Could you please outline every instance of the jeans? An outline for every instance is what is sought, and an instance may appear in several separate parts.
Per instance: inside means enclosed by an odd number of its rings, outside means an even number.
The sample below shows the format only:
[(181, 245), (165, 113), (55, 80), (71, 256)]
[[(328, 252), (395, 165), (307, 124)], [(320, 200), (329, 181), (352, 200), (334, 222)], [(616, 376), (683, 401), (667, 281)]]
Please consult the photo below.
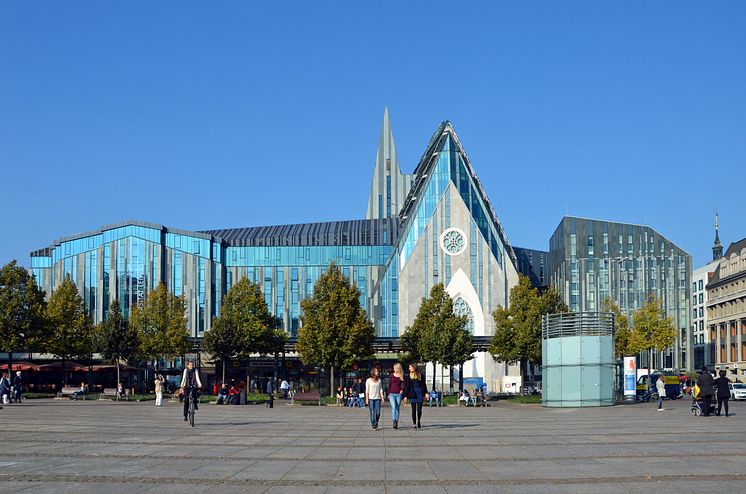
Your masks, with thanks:
[(663, 402), (665, 398), (664, 396), (659, 396), (658, 403), (658, 409), (661, 409), (662, 407)]
[(399, 420), (399, 413), (402, 400), (402, 395), (398, 393), (393, 393), (389, 395), (389, 399), (392, 411), (392, 420), (397, 421)]
[(189, 395), (193, 393), (195, 405), (195, 410), (198, 410), (199, 395), (198, 394), (196, 388), (185, 388), (183, 406), (184, 417), (188, 419), (189, 411)]
[(381, 402), (380, 398), (375, 400), (369, 400), (369, 406), (370, 418), (371, 424), (373, 428), (377, 428), (381, 412)]

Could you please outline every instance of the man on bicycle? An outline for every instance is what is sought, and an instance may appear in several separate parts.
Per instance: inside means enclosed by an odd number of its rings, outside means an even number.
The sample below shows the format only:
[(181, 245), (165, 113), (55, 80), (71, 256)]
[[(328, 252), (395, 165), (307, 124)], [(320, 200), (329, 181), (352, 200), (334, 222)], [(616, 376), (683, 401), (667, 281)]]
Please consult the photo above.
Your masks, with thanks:
[(184, 400), (184, 421), (188, 421), (189, 409), (189, 396), (193, 395), (195, 403), (195, 410), (198, 410), (197, 401), (197, 395), (196, 393), (197, 389), (201, 389), (202, 385), (198, 372), (194, 367), (194, 361), (189, 361), (186, 368), (183, 373), (181, 384), (181, 388), (183, 392)]

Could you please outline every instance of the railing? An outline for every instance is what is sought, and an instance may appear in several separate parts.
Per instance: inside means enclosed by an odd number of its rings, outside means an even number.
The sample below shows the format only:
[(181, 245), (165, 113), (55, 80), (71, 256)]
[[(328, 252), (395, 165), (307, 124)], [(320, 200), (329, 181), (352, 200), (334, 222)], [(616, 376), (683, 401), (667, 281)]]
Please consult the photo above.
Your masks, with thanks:
[(545, 339), (576, 336), (613, 336), (614, 332), (614, 314), (610, 312), (565, 312), (567, 313), (551, 314), (544, 315), (542, 319), (542, 338)]

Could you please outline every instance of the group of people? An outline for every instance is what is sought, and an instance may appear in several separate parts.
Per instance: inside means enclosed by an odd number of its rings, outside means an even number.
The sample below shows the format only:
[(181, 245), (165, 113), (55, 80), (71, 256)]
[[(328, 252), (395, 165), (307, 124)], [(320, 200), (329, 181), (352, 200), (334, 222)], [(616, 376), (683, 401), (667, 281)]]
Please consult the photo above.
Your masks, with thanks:
[(692, 392), (694, 400), (701, 400), (702, 406), (702, 415), (708, 417), (711, 411), (714, 407), (712, 401), (715, 397), (717, 401), (717, 406), (716, 415), (720, 417), (723, 407), (727, 418), (729, 415), (729, 405), (730, 393), (729, 384), (732, 382), (727, 378), (727, 374), (725, 370), (720, 370), (717, 379), (713, 378), (705, 365), (700, 375)]
[(347, 387), (338, 386), (336, 393), (336, 402), (337, 406), (345, 406), (353, 408), (363, 408), (365, 405), (365, 386), (360, 378), (356, 378), (351, 386)]
[(485, 394), (483, 386), (478, 388), (475, 388), (470, 392), (466, 389), (463, 390), (458, 400), (459, 404), (464, 403), (465, 406), (469, 406), (471, 404), (476, 407), (477, 406), (486, 406)]
[(23, 385), (20, 369), (14, 377), (12, 384), (7, 373), (3, 373), (0, 379), (0, 395), (3, 404), (8, 404), (14, 402), (21, 404)]
[[(425, 380), (415, 364), (408, 364), (408, 373), (404, 373), (401, 363), (395, 363), (394, 371), (389, 380), (387, 392), (391, 408), (393, 428), (398, 429), (399, 425), (401, 405), (409, 403), (411, 407), (412, 428), (418, 429), (422, 428), (421, 420), (423, 403), (430, 398)], [(373, 368), (370, 375), (365, 384), (365, 402), (369, 409), (371, 426), (373, 430), (378, 430), (381, 413), (381, 402), (385, 399), (382, 381), (377, 368)]]

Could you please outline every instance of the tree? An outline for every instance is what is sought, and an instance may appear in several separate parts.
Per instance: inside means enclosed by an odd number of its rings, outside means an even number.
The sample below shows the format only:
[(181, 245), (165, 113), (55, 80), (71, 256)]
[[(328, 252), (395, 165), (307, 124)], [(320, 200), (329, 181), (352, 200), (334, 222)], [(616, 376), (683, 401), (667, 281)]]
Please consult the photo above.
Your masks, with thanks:
[(139, 343), (137, 331), (128, 322), (122, 314), (120, 304), (118, 300), (114, 300), (111, 304), (107, 319), (100, 326), (98, 332), (98, 337), (99, 349), (105, 358), (114, 361), (117, 366), (117, 382), (120, 382), (120, 359), (128, 360), (137, 353)]
[(407, 327), (402, 337), (402, 342), (406, 352), (411, 361), (425, 361), (433, 363), (433, 388), (435, 388), (437, 363), (450, 366), (460, 364), (472, 358), (472, 339), (470, 334), (465, 328), (467, 321), (467, 316), (459, 316), (453, 313), (453, 302), (442, 283), (433, 286), (428, 297), (422, 299), (418, 313), (411, 327)]
[(57, 289), (51, 293), (46, 312), (46, 319), (49, 326), (49, 336), (46, 347), (49, 352), (62, 361), (63, 385), (67, 385), (65, 363), (74, 358), (87, 358), (93, 353), (94, 337), (93, 325), (87, 314), (84, 302), (69, 274), (67, 274)]
[(249, 359), (252, 353), (265, 353), (275, 335), (272, 330), (277, 322), (268, 309), (264, 296), (259, 285), (251, 282), (244, 276), (239, 282), (232, 286), (226, 295), (219, 317), (215, 319), (213, 326), (205, 335), (204, 342), (206, 350), (223, 363), (223, 382), (225, 382), (225, 363), (242, 357)]
[(185, 304), (182, 298), (174, 295), (167, 290), (163, 283), (157, 286), (155, 290), (147, 294), (142, 306), (136, 305), (132, 307), (130, 311), (129, 324), (136, 332), (139, 342), (139, 354), (148, 360), (153, 360), (157, 370), (159, 358), (171, 359), (184, 354), (189, 347)]
[(38, 346), (44, 343), (44, 314), (46, 306), (44, 298), (44, 292), (39, 289), (33, 276), (29, 274), (27, 270), (18, 266), (15, 260), (0, 268), (0, 350), (8, 353), (8, 373), (12, 376), (13, 368), (13, 351), (27, 350), (31, 347)]
[[(510, 304), (508, 308), (499, 307), (492, 313), (495, 324), (495, 332), (489, 350), (495, 360), (503, 361), (509, 364), (519, 363), (522, 383), (525, 383), (526, 364), (540, 362), (542, 357), (541, 351), (542, 347), (541, 324), (543, 315), (564, 312), (568, 309), (555, 289), (551, 287), (542, 293), (532, 286), (529, 278), (523, 275), (519, 275), (519, 283), (510, 290)], [(524, 385), (520, 387), (523, 395)], [(533, 365), (531, 371), (533, 380)]]
[(635, 353), (648, 352), (648, 383), (650, 383), (652, 352), (654, 350), (662, 351), (672, 346), (676, 337), (676, 331), (673, 320), (666, 315), (658, 299), (651, 295), (645, 305), (634, 312), (632, 316), (632, 327), (629, 338), (629, 349)]
[(330, 382), (330, 394), (334, 395), (334, 369), (350, 367), (356, 360), (372, 357), (372, 343), (375, 336), (375, 331), (364, 310), (360, 305), (360, 291), (345, 278), (337, 265), (333, 261), (314, 285), (313, 295), (302, 301), (303, 317), (302, 326), (299, 330), (296, 346), (304, 365), (317, 365), (329, 368)]
[(622, 313), (619, 305), (609, 298), (604, 300), (602, 310), (608, 312), (612, 312), (614, 315), (614, 329), (615, 351), (615, 356), (618, 358), (622, 358), (631, 354), (636, 353), (631, 351), (629, 346), (630, 332), (627, 316)]

